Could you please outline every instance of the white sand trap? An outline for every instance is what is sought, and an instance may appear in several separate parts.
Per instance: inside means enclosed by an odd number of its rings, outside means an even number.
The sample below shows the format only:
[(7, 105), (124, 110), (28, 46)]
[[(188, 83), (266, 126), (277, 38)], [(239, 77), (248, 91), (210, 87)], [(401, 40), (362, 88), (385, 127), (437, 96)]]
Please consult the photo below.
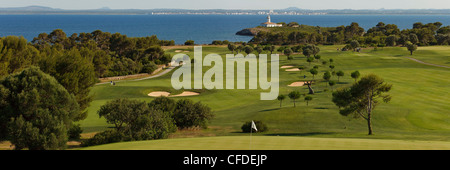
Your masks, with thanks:
[(182, 50), (178, 50), (174, 51), (176, 52), (179, 53), (177, 52), (182, 52)]
[(291, 68), (295, 66), (283, 66), (281, 67), (282, 69), (287, 68)]
[(181, 93), (181, 94), (169, 96), (172, 97), (177, 97), (188, 96), (192, 96), (199, 95), (199, 93), (189, 91), (185, 91)]
[(148, 96), (155, 97), (159, 97), (162, 96), (167, 97), (171, 94), (169, 92), (161, 91), (156, 91), (149, 93)]
[(292, 83), (289, 85), (287, 86), (293, 87), (297, 87), (302, 86), (306, 83), (304, 82), (295, 82), (293, 83)]
[(294, 68), (292, 69), (287, 69), (284, 71), (302, 71), (298, 68)]

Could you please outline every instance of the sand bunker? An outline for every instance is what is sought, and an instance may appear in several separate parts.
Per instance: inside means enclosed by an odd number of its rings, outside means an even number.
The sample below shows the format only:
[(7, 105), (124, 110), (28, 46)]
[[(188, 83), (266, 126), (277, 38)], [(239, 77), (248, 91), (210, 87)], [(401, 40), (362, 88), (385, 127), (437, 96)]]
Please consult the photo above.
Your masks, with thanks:
[(283, 66), (281, 67), (282, 69), (287, 68), (291, 68), (295, 66)]
[(177, 52), (182, 52), (182, 50), (175, 50), (175, 52), (176, 52), (179, 53)]
[(189, 91), (185, 91), (180, 94), (171, 96), (168, 97), (177, 97), (188, 96), (192, 96), (199, 95), (199, 93)]
[(306, 83), (304, 82), (295, 82), (293, 83), (292, 83), (289, 85), (287, 86), (293, 87), (297, 87), (302, 86)]
[(292, 69), (287, 69), (284, 71), (302, 71), (298, 68), (294, 68)]
[(169, 92), (161, 91), (154, 91), (156, 92), (152, 92), (148, 94), (148, 96), (155, 97), (159, 97), (162, 96), (167, 97), (171, 94)]
[(175, 97), (192, 96), (199, 95), (199, 93), (189, 91), (185, 91), (180, 94), (176, 95), (170, 95), (170, 93), (169, 92), (161, 91), (154, 91), (156, 92), (152, 92), (147, 95), (153, 97), (158, 97), (162, 96), (167, 97)]

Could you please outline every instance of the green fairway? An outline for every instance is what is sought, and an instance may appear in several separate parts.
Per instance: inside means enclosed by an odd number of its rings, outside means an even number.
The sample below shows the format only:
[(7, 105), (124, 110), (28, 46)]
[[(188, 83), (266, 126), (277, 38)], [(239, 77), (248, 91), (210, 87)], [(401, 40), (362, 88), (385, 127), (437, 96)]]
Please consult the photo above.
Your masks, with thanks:
[[(280, 94), (286, 95), (293, 90), (297, 90), (304, 94), (308, 92), (308, 87), (287, 87), (294, 82), (312, 79), (312, 75), (307, 71), (315, 65), (319, 65), (319, 74), (315, 76), (316, 83), (312, 86), (316, 93), (307, 107), (302, 97), (295, 108), (289, 98), (285, 99), (281, 108), (278, 100), (266, 101), (259, 100), (260, 94), (263, 90), (198, 90), (200, 96), (178, 97), (173, 99), (187, 98), (204, 103), (211, 107), (216, 116), (209, 125), (209, 129), (199, 131), (200, 136), (224, 136), (228, 140), (235, 138), (242, 143), (235, 145), (215, 145), (213, 149), (247, 149), (245, 137), (229, 137), (248, 135), (242, 133), (240, 128), (244, 122), (252, 120), (261, 120), (269, 127), (269, 131), (259, 134), (255, 139), (255, 149), (383, 149), (387, 148), (396, 149), (406, 149), (410, 141), (403, 141), (396, 145), (396, 140), (443, 141), (450, 141), (450, 69), (430, 66), (415, 62), (404, 57), (411, 57), (431, 63), (443, 65), (448, 65), (450, 47), (419, 47), (412, 57), (404, 47), (381, 48), (377, 50), (369, 49), (363, 49), (361, 53), (336, 51), (340, 46), (320, 46), (321, 62), (315, 61), (309, 66), (304, 55), (294, 54), (294, 59), (290, 61), (286, 60), (286, 56), (280, 55), (280, 65), (305, 66), (305, 71), (291, 72), (280, 69)], [(362, 76), (371, 72), (385, 79), (387, 83), (393, 84), (393, 89), (389, 92), (393, 98), (390, 103), (380, 105), (374, 110), (373, 125), (375, 135), (367, 136), (367, 125), (364, 120), (341, 116), (338, 109), (331, 101), (332, 88), (326, 85), (322, 78), (323, 73), (328, 70), (329, 63), (323, 66), (321, 61), (328, 61), (331, 57), (334, 61), (335, 71), (343, 70), (345, 74), (332, 89), (350, 86), (355, 80), (350, 77), (350, 73), (358, 69)], [(113, 99), (120, 98), (126, 98), (150, 101), (155, 99), (146, 95), (153, 91), (168, 91), (174, 94), (183, 92), (172, 89), (170, 79), (173, 71), (165, 75), (157, 78), (139, 81), (131, 81), (117, 82), (116, 87), (108, 84), (95, 86), (92, 90), (94, 100), (89, 108), (89, 114), (87, 119), (80, 122), (85, 133), (98, 132), (111, 127), (102, 119), (96, 113), (100, 106)], [(117, 148), (138, 149), (162, 149), (170, 146), (177, 149), (196, 149), (194, 144), (185, 145), (183, 139), (167, 139), (169, 140), (148, 141), (107, 145)], [(412, 142), (425, 149), (432, 148), (435, 144), (437, 149), (449, 148), (447, 142)], [(224, 57), (229, 52), (226, 47), (203, 47), (203, 54), (216, 53)], [(302, 142), (327, 142), (332, 146), (314, 146), (304, 148), (297, 143)], [(333, 141), (362, 143), (354, 148), (346, 148), (348, 145), (334, 146)], [(191, 141), (202, 140), (220, 143), (219, 138), (196, 138)], [(257, 139), (264, 141), (269, 140), (276, 143), (279, 139), (279, 144), (269, 145), (258, 144)], [(301, 137), (263, 137), (268, 136), (303, 136)], [(367, 139), (338, 139), (336, 138), (369, 138)], [(167, 53), (174, 54), (176, 49), (170, 49)], [(89, 149), (101, 149), (103, 145)], [(282, 146), (283, 142), (293, 144)], [(193, 58), (192, 48), (189, 54)], [(337, 80), (337, 76), (333, 76), (332, 80)], [(203, 72), (207, 71), (208, 67), (204, 67)], [(178, 135), (185, 132), (178, 132), (174, 135)]]
[(424, 141), (385, 140), (383, 139), (354, 139), (332, 138), (291, 137), (263, 136), (254, 136), (250, 138), (249, 136), (243, 136), (239, 137), (235, 136), (230, 136), (226, 137), (214, 137), (192, 138), (184, 138), (146, 141), (126, 142), (89, 147), (82, 149), (89, 150), (450, 150), (450, 142), (432, 141), (434, 142)]

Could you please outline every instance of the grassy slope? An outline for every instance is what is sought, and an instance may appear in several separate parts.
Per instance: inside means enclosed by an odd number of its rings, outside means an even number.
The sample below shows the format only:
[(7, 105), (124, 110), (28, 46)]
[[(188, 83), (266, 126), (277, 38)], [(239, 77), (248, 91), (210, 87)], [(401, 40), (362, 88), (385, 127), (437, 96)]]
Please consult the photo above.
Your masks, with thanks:
[[(359, 70), (362, 74), (375, 73), (394, 85), (390, 93), (393, 97), (391, 103), (379, 105), (374, 112), (374, 136), (366, 136), (367, 128), (365, 122), (361, 119), (353, 119), (339, 115), (338, 109), (331, 101), (331, 91), (324, 92), (325, 83), (320, 81), (313, 87), (317, 93), (309, 106), (301, 100), (295, 109), (289, 99), (285, 100), (281, 109), (278, 101), (259, 101), (260, 90), (221, 90), (205, 91), (199, 96), (187, 97), (196, 101), (201, 101), (212, 107), (216, 115), (215, 119), (210, 123), (210, 128), (202, 132), (214, 135), (224, 135), (231, 136), (248, 135), (240, 133), (240, 126), (247, 120), (261, 120), (269, 125), (270, 131), (259, 135), (302, 136), (325, 137), (368, 138), (430, 140), (450, 140), (450, 79), (450, 69), (428, 66), (417, 63), (402, 57), (410, 55), (405, 48), (386, 48), (375, 51), (368, 49), (361, 53), (345, 52), (336, 51), (337, 46), (321, 46), (321, 54), (323, 60), (334, 59), (335, 70), (343, 70), (346, 74), (334, 88), (350, 86), (354, 81), (349, 75), (353, 70)], [(119, 82), (116, 86), (102, 85), (94, 87), (92, 91), (96, 96), (89, 109), (89, 117), (80, 123), (86, 132), (104, 131), (108, 126), (103, 119), (99, 119), (96, 112), (102, 104), (111, 99), (123, 97), (138, 99), (149, 101), (154, 99), (145, 95), (154, 90), (173, 90), (170, 83), (170, 74), (154, 79), (132, 82)], [(285, 95), (293, 90), (298, 90), (302, 93), (307, 93), (307, 87), (286, 87), (292, 82), (304, 80), (302, 75), (308, 75), (307, 79), (311, 78), (310, 74), (305, 71), (299, 72), (287, 72), (280, 68), (280, 93)], [(449, 52), (450, 47), (437, 47), (432, 51), (420, 48), (413, 57), (418, 59), (429, 58), (437, 64), (446, 64), (442, 55)], [(281, 56), (280, 66), (285, 65), (308, 65), (303, 55), (294, 55), (294, 61), (287, 61), (285, 56)], [(204, 47), (203, 55), (210, 53), (217, 53), (224, 57), (227, 52), (226, 48), (216, 47)], [(314, 62), (310, 66), (321, 65), (320, 72), (315, 79), (320, 79), (327, 67), (318, 62)], [(442, 54), (435, 54), (438, 50)], [(193, 56), (191, 51), (188, 55)], [(168, 52), (176, 51), (173, 49)]]

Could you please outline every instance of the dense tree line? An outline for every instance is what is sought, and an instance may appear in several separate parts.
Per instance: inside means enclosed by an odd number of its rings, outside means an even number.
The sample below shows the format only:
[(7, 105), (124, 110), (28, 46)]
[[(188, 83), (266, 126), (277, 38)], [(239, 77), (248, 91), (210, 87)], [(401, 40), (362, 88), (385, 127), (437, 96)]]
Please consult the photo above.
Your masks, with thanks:
[(133, 37), (128, 37), (119, 33), (112, 34), (108, 32), (104, 32), (97, 30), (91, 33), (75, 33), (68, 37), (62, 29), (57, 29), (48, 34), (43, 32), (33, 39), (30, 43), (22, 37), (9, 36), (0, 38), (0, 76), (4, 76), (20, 70), (32, 65), (41, 67), (54, 66), (58, 58), (65, 58), (69, 55), (77, 54), (84, 60), (86, 65), (90, 65), (93, 69), (95, 77), (105, 77), (118, 76), (141, 73), (152, 73), (157, 67), (157, 65), (170, 63), (171, 57), (163, 52), (162, 45), (174, 45), (174, 41), (159, 40), (156, 36), (142, 37), (137, 38)]
[(148, 37), (128, 37), (119, 33), (112, 34), (108, 32), (104, 32), (97, 30), (91, 33), (75, 33), (68, 37), (66, 35), (60, 28), (48, 34), (46, 33), (42, 33), (31, 41), (32, 45), (40, 51), (47, 51), (52, 48), (57, 47), (59, 51), (76, 49), (83, 52), (83, 57), (88, 59), (95, 66), (95, 72), (97, 77), (105, 77), (126, 75), (140, 73), (151, 73), (157, 68), (156, 65), (161, 64), (166, 64), (170, 62), (170, 56), (164, 54), (164, 50), (159, 46), (168, 45), (174, 45), (174, 41), (159, 40), (155, 35)]
[(295, 29), (287, 27), (277, 28), (270, 28), (274, 31), (260, 31), (249, 43), (280, 45), (305, 44), (322, 44), (326, 45), (349, 44), (353, 41), (357, 41), (361, 45), (377, 47), (392, 46), (400, 45), (405, 46), (410, 42), (413, 44), (421, 46), (434, 45), (450, 45), (450, 26), (443, 27), (442, 23), (438, 22), (425, 24), (419, 22), (413, 24), (413, 28), (401, 30), (394, 24), (386, 24), (380, 21), (376, 26), (371, 28), (366, 31), (356, 23), (352, 23), (347, 26), (342, 26), (324, 29), (319, 27), (315, 29), (302, 29), (302, 27)]

